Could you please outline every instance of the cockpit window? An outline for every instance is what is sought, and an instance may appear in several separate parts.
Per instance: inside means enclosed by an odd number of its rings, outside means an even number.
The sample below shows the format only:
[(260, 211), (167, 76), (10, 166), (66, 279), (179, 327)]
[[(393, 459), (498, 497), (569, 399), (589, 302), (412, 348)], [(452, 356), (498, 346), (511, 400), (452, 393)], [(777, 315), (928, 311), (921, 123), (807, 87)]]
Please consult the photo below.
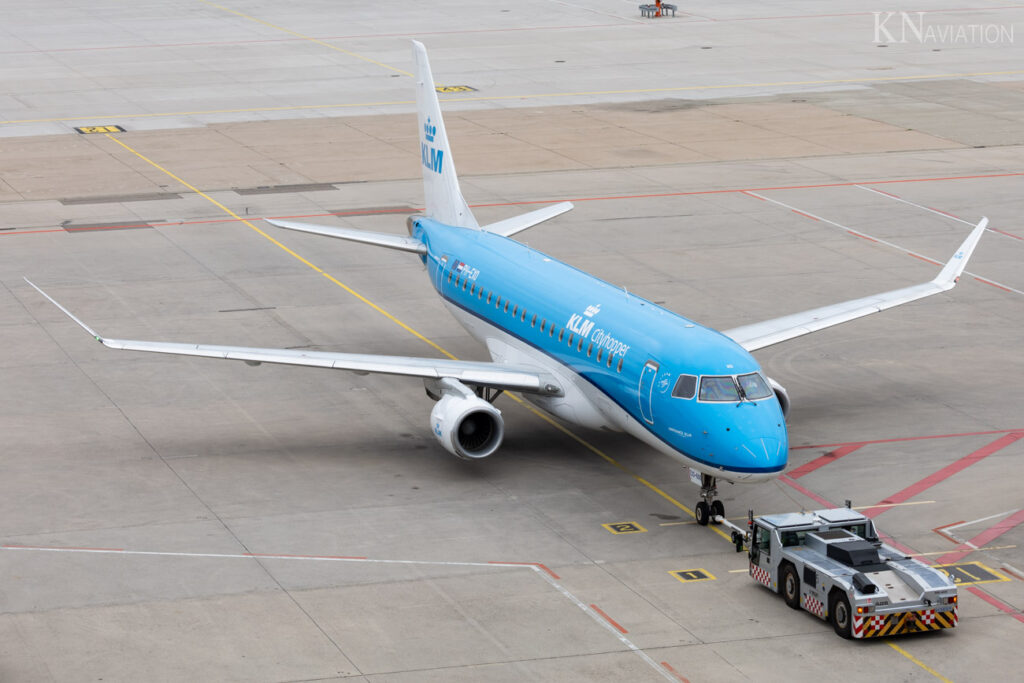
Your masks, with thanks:
[(696, 391), (696, 376), (683, 374), (678, 379), (672, 392), (672, 396), (676, 398), (692, 399)]
[(745, 397), (750, 400), (754, 400), (766, 398), (772, 395), (772, 391), (760, 374), (756, 373), (745, 374), (737, 377), (739, 383)]
[(703, 401), (739, 401), (740, 399), (736, 384), (731, 376), (705, 376), (701, 378), (699, 394), (699, 399)]

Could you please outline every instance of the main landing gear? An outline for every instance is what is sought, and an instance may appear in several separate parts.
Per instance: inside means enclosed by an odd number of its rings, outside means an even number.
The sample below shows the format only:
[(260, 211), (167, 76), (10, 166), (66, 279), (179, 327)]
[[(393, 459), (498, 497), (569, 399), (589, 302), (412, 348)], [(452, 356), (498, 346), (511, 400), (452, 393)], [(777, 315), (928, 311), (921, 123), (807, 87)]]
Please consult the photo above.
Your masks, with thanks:
[(713, 475), (701, 474), (701, 500), (695, 505), (695, 515), (697, 523), (702, 526), (706, 525), (710, 522), (718, 524), (717, 518), (725, 516), (724, 504), (716, 498), (717, 494), (716, 479)]

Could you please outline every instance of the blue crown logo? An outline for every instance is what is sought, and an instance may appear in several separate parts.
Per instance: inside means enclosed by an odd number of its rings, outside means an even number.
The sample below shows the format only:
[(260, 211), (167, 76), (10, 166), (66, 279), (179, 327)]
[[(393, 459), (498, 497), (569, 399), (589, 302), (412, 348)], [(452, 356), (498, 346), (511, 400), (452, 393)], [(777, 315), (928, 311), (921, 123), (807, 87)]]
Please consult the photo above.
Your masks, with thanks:
[(436, 126), (431, 125), (429, 116), (424, 126), (424, 131), (427, 142), (433, 142), (436, 132)]

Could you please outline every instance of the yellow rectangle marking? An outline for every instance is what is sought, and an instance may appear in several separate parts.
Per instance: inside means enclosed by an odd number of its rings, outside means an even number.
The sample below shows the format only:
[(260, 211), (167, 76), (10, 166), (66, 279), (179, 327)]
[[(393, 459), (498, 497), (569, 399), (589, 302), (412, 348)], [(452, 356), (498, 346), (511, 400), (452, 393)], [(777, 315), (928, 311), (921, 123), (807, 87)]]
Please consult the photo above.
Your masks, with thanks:
[(687, 582), (707, 580), (714, 580), (717, 578), (705, 569), (689, 569), (687, 570), (680, 570), (670, 571), (669, 573), (682, 582)]
[(603, 524), (602, 526), (610, 532), (614, 534), (621, 534), (646, 532), (647, 530), (635, 522), (623, 522), (619, 523), (615, 523)]
[(1005, 582), (1011, 579), (978, 562), (970, 562), (968, 563), (958, 563), (943, 565), (936, 565), (935, 568), (939, 569), (949, 575), (957, 585), (969, 585), (981, 583), (1000, 582)]

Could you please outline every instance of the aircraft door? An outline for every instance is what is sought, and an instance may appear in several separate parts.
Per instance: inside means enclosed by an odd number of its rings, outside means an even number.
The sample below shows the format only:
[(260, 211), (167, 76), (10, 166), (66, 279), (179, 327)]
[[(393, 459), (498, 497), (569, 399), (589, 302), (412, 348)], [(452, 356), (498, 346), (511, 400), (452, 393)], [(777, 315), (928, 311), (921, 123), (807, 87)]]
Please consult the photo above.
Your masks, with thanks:
[(655, 379), (658, 373), (659, 364), (653, 360), (649, 360), (645, 363), (640, 377), (638, 389), (639, 405), (641, 414), (644, 420), (650, 424), (654, 424), (654, 419), (652, 405), (652, 396)]
[(755, 521), (752, 537), (749, 543), (749, 558), (752, 567), (757, 567), (764, 571), (760, 573), (761, 578), (769, 575), (771, 571), (771, 530)]

